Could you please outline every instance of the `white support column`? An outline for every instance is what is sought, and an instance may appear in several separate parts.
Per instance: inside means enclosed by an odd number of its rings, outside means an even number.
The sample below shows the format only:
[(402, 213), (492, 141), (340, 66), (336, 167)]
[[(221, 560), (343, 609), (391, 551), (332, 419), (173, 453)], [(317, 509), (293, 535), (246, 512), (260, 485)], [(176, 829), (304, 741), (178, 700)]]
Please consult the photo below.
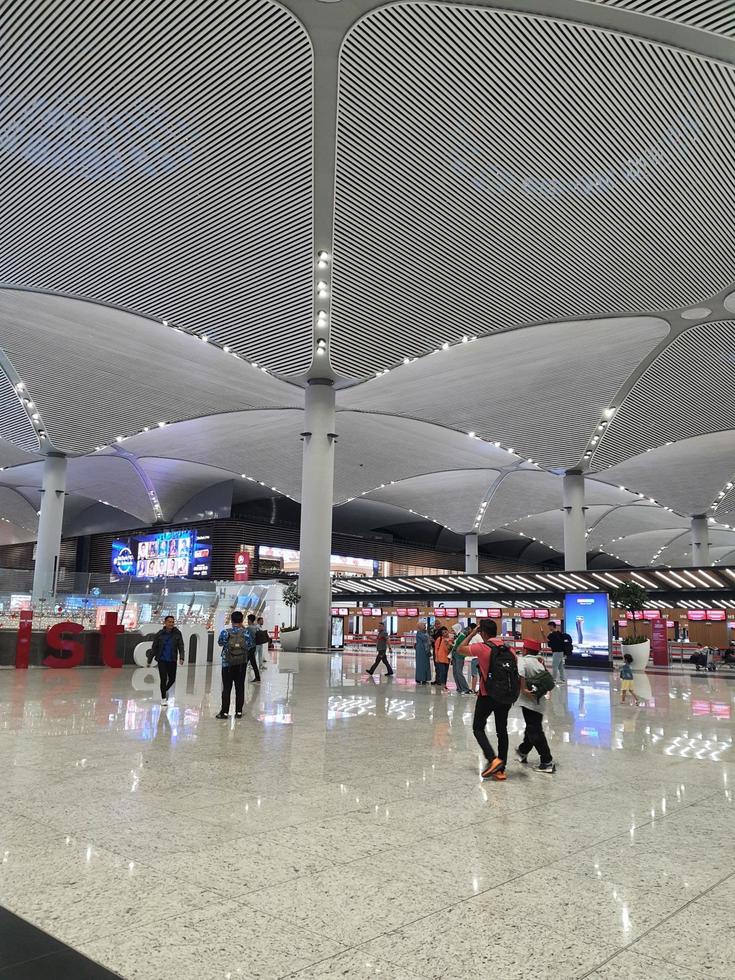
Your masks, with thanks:
[(471, 532), (465, 535), (465, 573), (477, 574), (479, 571), (478, 546), (478, 533)]
[(331, 550), (335, 439), (335, 394), (333, 383), (326, 379), (311, 379), (306, 389), (305, 402), (305, 424), (302, 477), (299, 591), (302, 597), (298, 609), (301, 649), (328, 649), (331, 584), (330, 566)]
[(33, 602), (52, 597), (55, 590), (61, 539), (64, 508), (66, 469), (67, 458), (59, 454), (47, 456), (44, 462), (41, 505), (32, 591)]
[(692, 567), (705, 567), (711, 565), (709, 546), (710, 548), (708, 520), (706, 515), (692, 515), (690, 527), (691, 535), (691, 546), (692, 558), (691, 563)]
[(573, 471), (565, 474), (563, 478), (564, 541), (565, 571), (586, 571), (586, 536), (584, 494), (584, 477), (582, 473)]

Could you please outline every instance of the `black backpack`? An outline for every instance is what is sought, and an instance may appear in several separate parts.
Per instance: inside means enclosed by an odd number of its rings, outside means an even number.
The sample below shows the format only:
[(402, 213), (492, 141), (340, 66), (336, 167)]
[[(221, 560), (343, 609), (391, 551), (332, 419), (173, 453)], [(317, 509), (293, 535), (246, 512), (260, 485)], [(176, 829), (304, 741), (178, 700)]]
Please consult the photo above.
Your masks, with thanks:
[(505, 644), (491, 647), (490, 663), (488, 676), (485, 680), (485, 687), (488, 695), (496, 702), (503, 705), (511, 705), (518, 699), (520, 692), (520, 681), (516, 657), (512, 650)]
[(573, 642), (571, 636), (567, 633), (562, 633), (563, 643), (563, 653), (565, 657), (573, 655)]
[(228, 631), (227, 648), (227, 661), (230, 666), (236, 666), (246, 664), (248, 650), (247, 637), (243, 631)]

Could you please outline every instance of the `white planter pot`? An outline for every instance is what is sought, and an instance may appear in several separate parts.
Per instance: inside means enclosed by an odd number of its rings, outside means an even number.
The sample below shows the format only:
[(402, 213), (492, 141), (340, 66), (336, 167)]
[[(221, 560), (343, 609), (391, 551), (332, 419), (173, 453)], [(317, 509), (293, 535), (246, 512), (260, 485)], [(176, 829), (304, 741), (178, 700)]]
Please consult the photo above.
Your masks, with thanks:
[(623, 655), (627, 653), (631, 655), (633, 659), (632, 666), (633, 670), (644, 670), (648, 663), (650, 655), (650, 641), (645, 639), (645, 642), (637, 644), (621, 644), (621, 651)]
[(281, 650), (289, 652), (294, 652), (298, 650), (300, 642), (300, 628), (292, 631), (282, 632), (280, 634)]

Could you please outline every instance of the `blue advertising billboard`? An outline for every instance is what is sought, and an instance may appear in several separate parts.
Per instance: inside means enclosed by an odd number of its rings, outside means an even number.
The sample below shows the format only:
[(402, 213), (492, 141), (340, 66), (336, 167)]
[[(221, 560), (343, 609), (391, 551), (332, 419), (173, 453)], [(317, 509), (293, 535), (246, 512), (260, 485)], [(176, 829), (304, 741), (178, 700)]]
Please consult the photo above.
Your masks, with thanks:
[(608, 595), (603, 593), (566, 593), (564, 603), (565, 631), (571, 636), (573, 645), (572, 659), (590, 666), (596, 665), (606, 666), (611, 664), (611, 628)]
[(199, 535), (195, 529), (186, 529), (154, 533), (112, 542), (111, 571), (114, 578), (131, 577), (150, 580), (172, 578), (208, 577), (210, 570), (211, 548), (209, 535)]

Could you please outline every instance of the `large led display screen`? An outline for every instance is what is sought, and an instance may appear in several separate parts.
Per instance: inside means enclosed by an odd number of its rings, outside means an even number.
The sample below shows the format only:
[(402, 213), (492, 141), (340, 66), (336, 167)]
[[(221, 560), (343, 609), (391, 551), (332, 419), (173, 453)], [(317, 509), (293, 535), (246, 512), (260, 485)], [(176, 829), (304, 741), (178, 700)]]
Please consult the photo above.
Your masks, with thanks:
[(565, 631), (571, 636), (573, 644), (573, 657), (582, 658), (590, 662), (609, 663), (611, 649), (609, 603), (607, 594), (595, 593), (566, 593), (564, 602), (565, 620)]
[(155, 533), (112, 542), (111, 570), (114, 578), (129, 577), (152, 580), (172, 578), (205, 578), (209, 576), (211, 559), (211, 547), (209, 535), (200, 535), (194, 528)]

